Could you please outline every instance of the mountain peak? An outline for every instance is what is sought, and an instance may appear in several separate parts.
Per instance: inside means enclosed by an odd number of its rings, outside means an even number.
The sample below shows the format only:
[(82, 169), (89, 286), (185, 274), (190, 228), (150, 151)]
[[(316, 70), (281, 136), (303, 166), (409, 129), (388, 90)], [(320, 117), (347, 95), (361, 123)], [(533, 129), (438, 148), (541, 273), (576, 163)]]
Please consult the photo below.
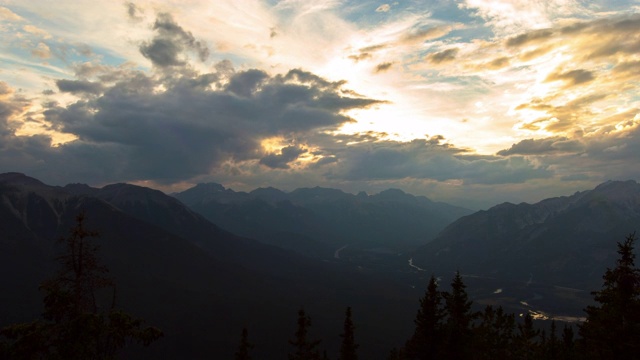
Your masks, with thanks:
[(598, 192), (599, 191), (603, 191), (620, 190), (620, 191), (633, 189), (638, 187), (638, 183), (634, 180), (618, 181), (620, 180), (609, 180), (595, 187), (594, 191)]
[(0, 174), (0, 183), (6, 183), (23, 185), (27, 185), (44, 186), (45, 184), (38, 180), (34, 178), (28, 176), (22, 173), (16, 172), (9, 172)]

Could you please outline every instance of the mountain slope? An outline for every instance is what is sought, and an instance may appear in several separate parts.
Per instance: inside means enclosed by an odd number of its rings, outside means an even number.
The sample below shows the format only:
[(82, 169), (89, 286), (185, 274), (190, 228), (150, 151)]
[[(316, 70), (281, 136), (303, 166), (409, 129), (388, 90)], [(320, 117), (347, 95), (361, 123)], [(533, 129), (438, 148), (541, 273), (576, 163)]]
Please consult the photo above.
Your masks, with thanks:
[[(264, 359), (283, 358), (288, 350), (287, 342), (294, 330), (296, 310), (302, 305), (314, 319), (314, 333), (325, 339), (324, 343), (330, 353), (337, 345), (344, 307), (351, 305), (361, 314), (363, 352), (374, 359), (404, 338), (410, 327), (417, 293), (386, 280), (361, 273), (349, 264), (316, 261), (221, 230), (174, 199), (154, 190), (125, 184), (117, 184), (98, 189), (76, 184), (62, 188), (49, 186), (21, 174), (0, 174), (0, 266), (0, 313), (0, 327), (13, 322), (30, 320), (40, 314), (42, 294), (37, 291), (38, 284), (55, 270), (53, 257), (62, 250), (53, 240), (67, 234), (80, 210), (86, 213), (88, 228), (100, 231), (100, 255), (118, 285), (118, 299), (123, 308), (162, 328), (167, 336), (147, 350), (128, 354), (133, 358), (231, 358), (243, 326), (249, 326), (256, 357)], [(374, 340), (383, 335), (385, 341)]]
[(609, 181), (589, 191), (579, 192), (571, 196), (547, 199), (535, 204), (516, 204), (505, 203), (460, 219), (450, 225), (432, 242), (415, 251), (413, 258), (414, 263), (428, 271), (451, 271), (460, 269), (467, 273), (525, 281), (535, 281), (550, 284), (588, 289), (600, 288), (601, 276), (607, 266), (612, 266), (615, 259), (616, 243), (640, 227), (640, 185), (634, 181)]

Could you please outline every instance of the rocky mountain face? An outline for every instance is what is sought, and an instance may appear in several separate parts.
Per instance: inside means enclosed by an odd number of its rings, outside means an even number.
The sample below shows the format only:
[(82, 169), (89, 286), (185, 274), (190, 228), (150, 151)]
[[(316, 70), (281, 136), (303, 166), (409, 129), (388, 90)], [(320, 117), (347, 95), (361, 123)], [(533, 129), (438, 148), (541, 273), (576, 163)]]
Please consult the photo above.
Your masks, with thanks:
[(347, 245), (351, 248), (386, 250), (396, 252), (413, 248), (428, 241), (448, 224), (472, 211), (443, 203), (433, 202), (425, 197), (408, 195), (400, 190), (392, 189), (371, 196), (363, 192), (356, 195), (346, 193), (339, 190), (319, 187), (298, 189), (288, 193), (272, 188), (261, 188), (248, 192), (236, 192), (217, 184), (200, 184), (190, 189), (173, 195), (192, 209), (223, 228), (235, 233), (315, 257), (328, 258), (333, 257), (336, 249)]
[(42, 294), (38, 290), (38, 284), (51, 276), (58, 266), (53, 259), (65, 249), (55, 240), (68, 234), (78, 213), (85, 212), (87, 228), (98, 231), (99, 255), (117, 284), (120, 307), (163, 329), (166, 336), (147, 350), (131, 349), (128, 358), (196, 358), (213, 357), (231, 358), (239, 340), (242, 327), (248, 325), (256, 357), (261, 359), (284, 358), (289, 348), (286, 341), (293, 335), (297, 310), (302, 306), (314, 319), (313, 335), (324, 339), (323, 344), (331, 352), (338, 347), (344, 308), (352, 305), (360, 314), (360, 342), (372, 344), (362, 351), (373, 359), (404, 339), (409, 331), (418, 293), (386, 279), (366, 274), (346, 262), (313, 260), (279, 248), (234, 235), (218, 227), (185, 206), (179, 201), (158, 191), (126, 184), (114, 184), (99, 189), (77, 184), (60, 187), (49, 186), (22, 174), (0, 174), (0, 305), (0, 327), (16, 322), (29, 321), (39, 316), (42, 308)]
[(640, 185), (634, 181), (608, 181), (591, 190), (575, 193), (574, 195), (547, 199), (534, 204), (521, 203), (517, 205), (506, 203), (460, 218), (441, 232), (436, 239), (413, 252), (413, 263), (427, 271), (452, 271), (459, 269), (465, 273), (524, 281), (533, 281), (561, 286), (595, 289), (601, 286), (601, 277), (607, 267), (612, 267), (616, 258), (616, 243), (640, 227)]

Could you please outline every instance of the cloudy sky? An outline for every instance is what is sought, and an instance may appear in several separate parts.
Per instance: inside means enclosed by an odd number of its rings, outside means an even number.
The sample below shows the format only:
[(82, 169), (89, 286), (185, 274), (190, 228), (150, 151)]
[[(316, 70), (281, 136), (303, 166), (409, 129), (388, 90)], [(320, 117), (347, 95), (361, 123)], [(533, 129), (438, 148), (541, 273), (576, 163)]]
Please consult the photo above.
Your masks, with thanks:
[(270, 185), (287, 191), (298, 187), (321, 186), (374, 193), (391, 187), (468, 207), (482, 208), (504, 201), (534, 201), (587, 189), (609, 179), (640, 179), (640, 0), (513, 0), (417, 1), (263, 0), (172, 0), (156, 1), (0, 0), (0, 172), (19, 171), (56, 185), (78, 182), (99, 186), (115, 182), (129, 182), (172, 192), (200, 182), (217, 182), (239, 191)]

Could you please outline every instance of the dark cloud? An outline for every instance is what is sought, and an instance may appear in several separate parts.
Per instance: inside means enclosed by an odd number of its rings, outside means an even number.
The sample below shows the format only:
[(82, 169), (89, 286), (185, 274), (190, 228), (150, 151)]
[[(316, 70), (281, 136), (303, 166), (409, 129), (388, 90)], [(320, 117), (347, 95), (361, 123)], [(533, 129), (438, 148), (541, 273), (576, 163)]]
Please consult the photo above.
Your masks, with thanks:
[(432, 63), (438, 64), (448, 62), (454, 60), (455, 60), (456, 56), (460, 49), (456, 48), (450, 48), (437, 53), (429, 54), (426, 58)]
[(269, 77), (266, 73), (260, 70), (253, 69), (238, 74), (232, 77), (227, 86), (226, 90), (235, 94), (239, 96), (249, 97), (257, 91), (259, 90), (259, 86)]
[[(185, 75), (178, 71), (174, 77), (156, 77), (132, 70), (114, 83), (102, 83), (102, 93), (81, 99), (67, 106), (62, 106), (52, 103), (43, 113), (54, 129), (77, 136), (77, 140), (52, 148), (48, 137), (33, 138), (27, 143), (25, 137), (8, 136), (13, 140), (6, 142), (0, 165), (17, 162), (12, 159), (22, 159), (25, 165), (17, 168), (35, 174), (34, 169), (53, 174), (59, 173), (69, 181), (97, 182), (146, 180), (167, 183), (188, 179), (205, 174), (227, 162), (255, 161), (272, 168), (284, 168), (302, 153), (302, 147), (287, 147), (279, 154), (265, 154), (261, 144), (262, 140), (270, 137), (307, 138), (325, 130), (334, 130), (351, 119), (343, 114), (346, 110), (365, 107), (380, 103), (376, 100), (348, 95), (343, 89), (344, 81), (332, 82), (306, 71), (295, 69), (285, 74), (272, 76), (258, 70), (249, 70), (227, 74), (228, 82), (221, 86), (218, 73)], [(88, 91), (87, 81), (59, 81), (60, 91)], [(6, 118), (18, 110), (4, 102), (0, 108)], [(21, 157), (15, 154), (8, 160), (8, 144), (14, 144), (12, 149), (26, 155)]]
[(149, 42), (144, 42), (140, 47), (140, 52), (154, 64), (159, 67), (163, 67), (184, 65), (186, 60), (182, 58), (184, 51), (189, 50), (196, 52), (200, 60), (203, 61), (207, 59), (209, 55), (209, 50), (207, 45), (195, 39), (191, 32), (186, 31), (174, 21), (171, 15), (166, 13), (159, 13), (153, 28), (156, 32), (156, 36)]
[(393, 66), (393, 62), (386, 62), (384, 63), (378, 64), (375, 69), (375, 73), (377, 73), (384, 72), (388, 70)]
[(526, 139), (514, 144), (508, 149), (499, 151), (497, 154), (502, 156), (515, 155), (539, 155), (555, 153), (563, 151), (568, 151), (577, 152), (584, 149), (582, 145), (579, 141), (569, 139), (565, 137), (551, 137), (553, 138), (537, 139)]
[(289, 169), (289, 163), (297, 159), (301, 155), (308, 152), (305, 148), (293, 145), (282, 148), (280, 154), (272, 153), (269, 154), (260, 159), (260, 164), (264, 165), (270, 168)]
[(430, 179), (439, 181), (462, 180), (466, 184), (496, 184), (521, 183), (531, 179), (552, 177), (552, 172), (546, 169), (535, 165), (522, 157), (501, 158), (495, 157), (467, 158), (464, 154), (464, 150), (441, 144), (439, 138), (434, 141), (423, 139), (409, 142), (383, 141), (373, 142), (365, 142), (352, 145), (345, 151), (336, 153), (336, 157), (340, 160), (335, 167), (327, 176), (333, 180), (363, 181), (401, 179), (411, 178), (416, 179)]
[(186, 62), (178, 59), (178, 56), (181, 52), (183, 48), (178, 43), (168, 39), (157, 38), (148, 43), (143, 44), (140, 48), (142, 55), (151, 60), (154, 65), (161, 67), (173, 66), (178, 65), (182, 65)]
[(103, 89), (102, 84), (88, 81), (80, 80), (73, 80), (59, 79), (61, 80), (56, 80), (56, 84), (60, 92), (67, 92), (75, 94), (82, 94), (86, 93), (95, 95), (101, 93)]

